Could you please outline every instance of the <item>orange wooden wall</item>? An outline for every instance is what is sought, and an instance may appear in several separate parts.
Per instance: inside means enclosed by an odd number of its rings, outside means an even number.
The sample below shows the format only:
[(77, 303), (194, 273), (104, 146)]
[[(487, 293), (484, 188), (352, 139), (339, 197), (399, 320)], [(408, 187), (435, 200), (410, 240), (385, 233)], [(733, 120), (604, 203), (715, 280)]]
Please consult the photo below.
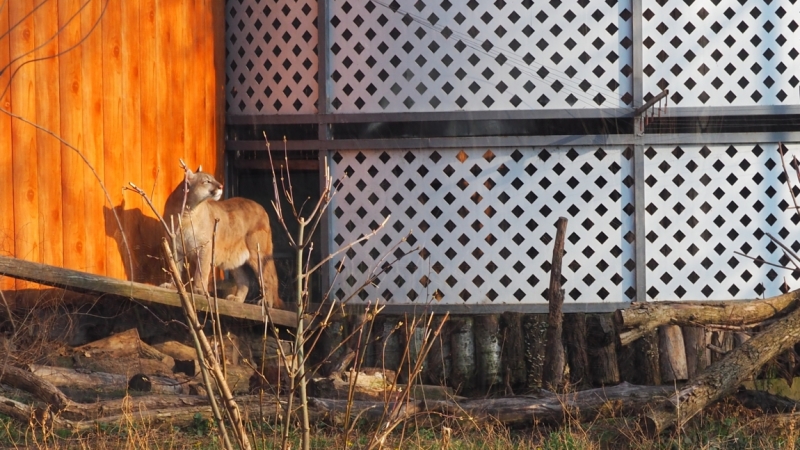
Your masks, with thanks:
[[(183, 179), (178, 158), (214, 173), (220, 165), (224, 73), (221, 66), (224, 57), (223, 0), (14, 0), (0, 3), (0, 254), (119, 278), (151, 281), (160, 270), (158, 261), (148, 256), (158, 254), (159, 224), (138, 195), (123, 189), (130, 181), (152, 194), (153, 202), (161, 209), (168, 194)], [(28, 283), (0, 278), (0, 289), (26, 289)], [(128, 258), (113, 211), (117, 212), (133, 258)]]

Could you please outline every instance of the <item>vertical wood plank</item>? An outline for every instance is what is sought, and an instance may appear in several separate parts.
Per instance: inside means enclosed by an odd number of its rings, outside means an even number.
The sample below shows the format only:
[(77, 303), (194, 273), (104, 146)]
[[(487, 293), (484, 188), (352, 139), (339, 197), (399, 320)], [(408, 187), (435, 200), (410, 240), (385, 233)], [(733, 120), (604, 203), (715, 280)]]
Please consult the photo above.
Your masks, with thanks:
[[(19, 119), (11, 119), (12, 146), (15, 150), (12, 155), (12, 169), (14, 173), (14, 192), (15, 252), (17, 257), (31, 261), (41, 262), (39, 226), (37, 137), (35, 128)], [(24, 62), (33, 58), (35, 34), (32, 12), (34, 5), (34, 0), (21, 0), (7, 3), (10, 24), (19, 24), (9, 33), (11, 58), (21, 58), (11, 67), (12, 73)], [(11, 84), (11, 96), (13, 100), (13, 112), (31, 122), (36, 122), (36, 100), (35, 65), (29, 64), (20, 68)], [(29, 286), (25, 281), (17, 281), (16, 285), (17, 289), (23, 289)]]
[(185, 8), (186, 22), (189, 26), (183, 28), (183, 76), (185, 81), (184, 112), (184, 154), (187, 162), (190, 166), (200, 164), (207, 165), (202, 155), (198, 150), (202, 136), (200, 135), (203, 125), (203, 116), (205, 107), (203, 99), (205, 76), (196, 76), (198, 71), (204, 72), (206, 68), (201, 65), (202, 47), (204, 40), (203, 36), (202, 19), (200, 8), (200, 0), (185, 0)]
[[(44, 131), (37, 131), (38, 180), (39, 198), (39, 225), (43, 263), (62, 267), (64, 259), (63, 234), (62, 191), (60, 182), (61, 172), (61, 143)], [(34, 63), (36, 82), (36, 115), (38, 124), (55, 133), (60, 132), (60, 109), (53, 106), (59, 104), (60, 90), (59, 77), (58, 40), (51, 40), (58, 32), (58, 2), (50, 1), (41, 5), (34, 14), (35, 34), (35, 45), (38, 49), (35, 55), (38, 61)]]
[(224, 90), (225, 86), (225, 50), (226, 46), (225, 27), (225, 1), (219, 0), (204, 0), (205, 20), (205, 27), (212, 32), (205, 35), (205, 42), (204, 49), (206, 73), (206, 130), (208, 134), (204, 148), (206, 152), (206, 159), (215, 161), (215, 173), (219, 179), (223, 179), (224, 161), (224, 148), (223, 133), (225, 110)]
[[(14, 209), (14, 185), (11, 130), (11, 117), (4, 113), (0, 113), (0, 148), (6, 149), (0, 152), (0, 206), (0, 245), (0, 254), (15, 256)], [(10, 82), (10, 70), (4, 70), (0, 75), (0, 93), (6, 91), (5, 95), (0, 99), (0, 106), (7, 111), (11, 111), (11, 94), (6, 89)], [(6, 68), (11, 59), (10, 54), (9, 39), (2, 39), (0, 43), (0, 68)], [(9, 8), (1, 8), (0, 13), (0, 32), (7, 33), (9, 26)], [(0, 289), (5, 290), (13, 289), (15, 285), (14, 278), (0, 277)]]
[(102, 99), (104, 180), (113, 204), (105, 206), (103, 220), (105, 227), (106, 275), (117, 278), (125, 278), (126, 270), (127, 252), (132, 249), (126, 247), (122, 234), (125, 224), (121, 206), (123, 201), (122, 188), (125, 184), (124, 179), (124, 165), (126, 161), (124, 150), (125, 143), (123, 139), (123, 119), (122, 52), (123, 54), (121, 29), (122, 25), (122, 9), (119, 1), (112, 1), (107, 4), (102, 21), (102, 66), (103, 92)]
[[(123, 113), (122, 148), (124, 154), (123, 183), (131, 182), (140, 185), (142, 176), (142, 160), (145, 153), (142, 147), (141, 70), (140, 35), (141, 6), (139, 0), (122, 0), (121, 40), (122, 44), (122, 109)], [(141, 229), (143, 218), (141, 214), (144, 202), (137, 194), (129, 192), (124, 196), (125, 214), (125, 229), (133, 259), (126, 264), (126, 270), (132, 270), (133, 273), (128, 273), (128, 279), (144, 282), (139, 265), (146, 254), (141, 253)]]
[[(157, 6), (157, 51), (158, 63), (156, 67), (156, 90), (160, 94), (157, 99), (157, 111), (161, 112), (163, 116), (156, 125), (158, 144), (158, 160), (163, 182), (161, 189), (162, 195), (155, 201), (156, 205), (163, 205), (169, 190), (179, 182), (180, 178), (178, 158), (183, 157), (183, 142), (181, 138), (181, 131), (183, 127), (183, 115), (182, 72), (182, 66), (176, 56), (181, 30), (179, 23), (185, 18), (181, 15), (183, 0), (178, 1), (159, 2)], [(181, 78), (180, 82), (175, 80), (176, 76)]]
[[(158, 106), (159, 91), (157, 81), (157, 67), (160, 63), (157, 53), (159, 44), (157, 33), (158, 23), (157, 19), (158, 15), (156, 0), (140, 0), (140, 31), (140, 44), (141, 113), (140, 117), (142, 142), (141, 165), (141, 181), (136, 183), (150, 195), (154, 205), (161, 206), (167, 198), (164, 193), (168, 188), (163, 187), (168, 184), (163, 168), (159, 167), (158, 157), (160, 144), (157, 134), (157, 126), (160, 110)], [(142, 220), (139, 231), (141, 250), (138, 255), (158, 255), (158, 239), (163, 233), (155, 222), (155, 214), (147, 208), (143, 208), (143, 216), (153, 220)], [(141, 276), (148, 281), (157, 282), (166, 281), (166, 277), (157, 275), (161, 271), (149, 270)], [(159, 264), (142, 260), (142, 267), (154, 268)]]
[[(80, 7), (80, 0), (59, 0), (58, 9), (58, 25), (61, 30), (58, 39), (59, 52), (66, 52), (59, 56), (59, 83), (61, 87), (59, 97), (61, 137), (77, 149), (84, 149), (83, 133), (82, 94), (83, 79), (81, 67), (83, 49), (80, 45), (67, 52), (66, 51), (81, 42), (81, 17), (73, 17)], [(84, 230), (85, 217), (85, 201), (84, 174), (86, 167), (80, 156), (71, 148), (61, 145), (62, 160), (61, 177), (62, 197), (64, 266), (76, 270), (86, 270), (85, 244), (87, 236)]]
[(212, 108), (214, 104), (213, 90), (215, 81), (213, 52), (215, 35), (212, 26), (212, 6), (210, 0), (197, 0), (194, 4), (194, 13), (196, 26), (195, 30), (210, 30), (206, 33), (190, 32), (196, 40), (196, 60), (192, 63), (202, 67), (203, 77), (199, 79), (200, 87), (196, 93), (199, 98), (198, 118), (193, 130), (196, 134), (196, 145), (195, 156), (198, 161), (203, 161), (204, 166), (208, 166), (209, 173), (215, 173), (211, 171), (216, 167), (216, 154), (209, 150), (215, 147), (213, 140), (214, 117)]
[[(81, 32), (84, 39), (82, 45), (82, 104), (84, 143), (84, 154), (98, 176), (102, 178), (104, 173), (103, 136), (103, 98), (102, 45), (102, 21), (100, 21), (103, 5), (100, 1), (93, 0), (86, 5), (81, 14)], [(86, 237), (85, 248), (87, 271), (97, 274), (106, 274), (105, 257), (105, 229), (103, 221), (103, 207), (106, 202), (102, 187), (92, 171), (84, 171), (85, 205), (85, 215), (84, 220)]]

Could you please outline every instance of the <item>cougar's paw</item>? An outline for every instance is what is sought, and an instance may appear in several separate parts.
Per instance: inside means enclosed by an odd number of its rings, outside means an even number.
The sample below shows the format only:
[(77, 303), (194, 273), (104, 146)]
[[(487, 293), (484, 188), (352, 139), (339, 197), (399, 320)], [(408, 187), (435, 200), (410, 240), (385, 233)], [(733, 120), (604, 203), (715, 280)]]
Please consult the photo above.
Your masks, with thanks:
[(171, 281), (167, 282), (165, 282), (160, 285), (158, 287), (170, 289), (174, 289), (175, 287), (174, 283)]
[(245, 303), (244, 302), (245, 299), (243, 297), (239, 297), (233, 294), (231, 294), (226, 297), (226, 299), (229, 301), (241, 303)]

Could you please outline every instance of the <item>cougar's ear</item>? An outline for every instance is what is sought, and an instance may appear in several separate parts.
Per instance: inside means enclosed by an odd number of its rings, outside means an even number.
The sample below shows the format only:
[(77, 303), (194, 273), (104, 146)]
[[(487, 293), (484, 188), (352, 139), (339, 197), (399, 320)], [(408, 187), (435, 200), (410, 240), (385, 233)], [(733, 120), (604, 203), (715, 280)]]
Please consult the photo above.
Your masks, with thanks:
[(202, 172), (202, 165), (199, 165), (197, 170), (198, 174), (200, 172)]

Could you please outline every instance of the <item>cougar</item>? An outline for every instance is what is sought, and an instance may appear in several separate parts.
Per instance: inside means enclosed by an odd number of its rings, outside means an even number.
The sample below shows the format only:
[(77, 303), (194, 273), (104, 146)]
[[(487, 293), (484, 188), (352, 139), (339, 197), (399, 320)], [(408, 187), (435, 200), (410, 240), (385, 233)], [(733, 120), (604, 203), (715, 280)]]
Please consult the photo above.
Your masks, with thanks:
[[(278, 294), (278, 280), (273, 257), (273, 244), (269, 217), (263, 207), (252, 200), (236, 197), (221, 201), (223, 185), (211, 175), (203, 172), (201, 166), (196, 173), (187, 169), (187, 183), (182, 183), (170, 197), (165, 208), (165, 217), (168, 222), (171, 214), (176, 219), (183, 205), (183, 211), (180, 215), (180, 233), (177, 240), (177, 252), (179, 263), (188, 260), (194, 272), (192, 284), (195, 293), (205, 293), (212, 273), (212, 236), (214, 236), (214, 262), (216, 267), (231, 271), (236, 285), (234, 293), (228, 296), (228, 300), (244, 302), (251, 282), (251, 274), (244, 265), (249, 266), (256, 275), (261, 271), (263, 282), (263, 299), (270, 308), (280, 308), (284, 306)], [(215, 220), (219, 220), (215, 237), (214, 230)], [(188, 194), (184, 195), (185, 184), (188, 184)]]

